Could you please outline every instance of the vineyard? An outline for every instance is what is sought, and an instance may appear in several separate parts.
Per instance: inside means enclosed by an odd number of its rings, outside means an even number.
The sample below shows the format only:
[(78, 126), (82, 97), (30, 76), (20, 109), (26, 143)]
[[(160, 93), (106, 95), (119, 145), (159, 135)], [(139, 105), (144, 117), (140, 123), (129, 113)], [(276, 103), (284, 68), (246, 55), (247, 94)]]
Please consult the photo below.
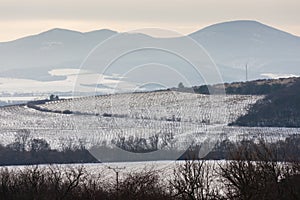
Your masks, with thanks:
[(240, 115), (245, 114), (248, 108), (257, 101), (263, 98), (263, 96), (247, 95), (208, 95), (178, 92), (172, 91), (158, 91), (152, 92), (108, 95), (52, 101), (43, 104), (39, 104), (32, 108), (27, 105), (21, 105), (2, 107), (0, 109), (0, 126), (1, 144), (6, 145), (12, 142), (17, 134), (25, 130), (30, 133), (30, 137), (45, 139), (53, 149), (59, 149), (69, 145), (79, 144), (89, 148), (96, 146), (112, 146), (112, 141), (116, 141), (122, 137), (124, 141), (129, 138), (144, 138), (146, 141), (155, 136), (157, 137), (157, 146), (164, 149), (173, 148), (186, 148), (192, 143), (196, 144), (205, 141), (209, 141), (214, 142), (218, 140), (227, 138), (233, 140), (238, 140), (246, 137), (257, 138), (259, 135), (280, 138), (286, 137), (286, 134), (294, 134), (298, 133), (299, 129), (246, 127), (231, 127), (226, 125), (237, 119)]

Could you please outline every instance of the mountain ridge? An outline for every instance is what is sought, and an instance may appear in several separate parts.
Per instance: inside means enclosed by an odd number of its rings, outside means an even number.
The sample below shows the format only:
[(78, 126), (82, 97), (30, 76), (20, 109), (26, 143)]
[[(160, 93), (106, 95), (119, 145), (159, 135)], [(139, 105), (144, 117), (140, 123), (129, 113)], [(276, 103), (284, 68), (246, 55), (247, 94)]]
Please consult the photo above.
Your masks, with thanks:
[[(185, 35), (188, 36), (192, 36), (201, 32), (206, 31), (212, 28), (216, 28), (216, 26), (230, 25), (238, 23), (244, 24), (243, 23), (260, 25), (267, 27), (270, 29), (278, 31), (286, 35), (292, 36), (296, 38), (300, 39), (300, 36), (293, 34), (278, 28), (273, 27), (269, 25), (253, 20), (234, 20), (232, 21), (228, 21), (212, 24), (188, 34)], [(63, 32), (61, 31), (85, 35), (98, 32), (107, 32), (113, 34), (119, 33), (123, 33), (125, 32), (120, 32), (110, 29), (105, 28), (101, 29), (97, 29), (88, 31), (78, 31), (73, 29), (69, 29), (56, 27), (48, 30), (44, 31), (34, 34), (29, 35), (12, 40), (11, 40), (0, 42), (0, 44), (4, 43), (8, 43), (27, 38), (35, 36), (37, 36), (49, 33), (58, 31)], [(144, 34), (149, 36), (151, 35), (146, 34)], [(156, 38), (154, 37), (156, 36), (151, 36), (152, 37)]]
[[(298, 36), (280, 29), (278, 28), (273, 27), (269, 25), (262, 23), (258, 21), (252, 20), (235, 20), (233, 21), (227, 21), (210, 25), (189, 34), (187, 35), (192, 35), (198, 33), (202, 31), (207, 31), (205, 30), (213, 29), (217, 27), (226, 26), (230, 25), (230, 26), (239, 24), (240, 25), (247, 25), (247, 28), (249, 28), (249, 24), (251, 26), (259, 26), (273, 30), (281, 32), (283, 34), (284, 34), (296, 37), (296, 38), (300, 38), (300, 36)], [(243, 28), (245, 28), (244, 26)]]
[[(300, 51), (300, 37), (291, 34), (269, 26), (256, 21), (244, 20), (238, 20), (214, 24), (187, 35), (202, 46), (219, 69), (224, 82), (232, 82), (245, 80), (245, 65), (248, 65), (248, 75), (249, 80), (268, 78), (267, 76), (300, 75), (299, 67), (300, 63), (299, 53)], [(57, 80), (57, 77), (49, 75), (49, 71), (55, 69), (75, 68), (78, 69), (94, 47), (114, 35), (119, 36), (117, 32), (107, 29), (103, 29), (86, 32), (82, 32), (59, 28), (55, 28), (35, 35), (28, 36), (12, 41), (0, 43), (0, 77), (11, 78), (23, 78), (33, 80)], [(138, 44), (148, 46), (161, 43), (181, 48), (186, 48), (186, 53), (193, 56), (194, 52), (187, 47), (182, 47), (183, 38), (156, 38), (143, 33), (120, 33), (119, 40), (115, 41), (113, 46), (108, 46), (106, 50), (100, 55), (111, 57), (121, 45), (130, 48), (130, 44)], [(146, 63), (157, 55), (144, 53), (145, 54), (138, 54), (137, 57), (126, 57), (126, 62), (121, 66), (135, 66), (136, 60), (140, 60)], [(154, 61), (164, 64), (164, 60), (169, 59), (167, 64), (174, 65), (182, 65), (175, 59), (159, 53), (159, 58)], [(147, 79), (147, 74), (141, 74), (141, 79)], [(168, 85), (168, 87), (176, 86), (180, 80), (172, 85)], [(21, 70), (23, 74), (14, 72)], [(185, 65), (180, 68), (189, 67)]]

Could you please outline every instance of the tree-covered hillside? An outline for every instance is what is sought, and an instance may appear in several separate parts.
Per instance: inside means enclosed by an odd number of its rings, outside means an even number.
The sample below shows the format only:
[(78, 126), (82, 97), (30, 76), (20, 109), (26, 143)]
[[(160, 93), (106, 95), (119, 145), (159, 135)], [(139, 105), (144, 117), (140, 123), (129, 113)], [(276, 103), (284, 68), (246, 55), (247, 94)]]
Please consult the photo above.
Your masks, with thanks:
[(225, 89), (226, 94), (230, 94), (251, 95), (264, 95), (274, 93), (295, 83), (300, 78), (296, 78), (294, 77), (292, 78), (268, 79), (263, 79), (251, 81), (243, 82), (237, 82), (221, 84), (211, 85), (194, 86), (192, 90), (196, 93), (202, 94), (219, 93), (217, 92), (223, 93)]
[(294, 83), (276, 91), (268, 95), (263, 99), (254, 104), (249, 110), (247, 114), (238, 118), (232, 125), (247, 126), (258, 126), (281, 127), (300, 127), (300, 80), (298, 77)]

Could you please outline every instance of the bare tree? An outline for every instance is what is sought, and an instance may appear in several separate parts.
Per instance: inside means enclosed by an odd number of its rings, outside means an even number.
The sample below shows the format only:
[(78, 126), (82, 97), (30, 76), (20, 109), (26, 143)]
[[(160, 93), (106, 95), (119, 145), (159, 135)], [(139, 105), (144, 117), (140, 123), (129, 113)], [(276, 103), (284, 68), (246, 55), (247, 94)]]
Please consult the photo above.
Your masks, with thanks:
[(174, 171), (174, 178), (170, 182), (170, 184), (173, 189), (174, 195), (173, 193), (174, 198), (184, 199), (191, 200), (200, 200), (215, 199), (217, 195), (216, 191), (212, 187), (213, 183), (213, 179), (214, 165), (207, 164), (205, 160), (186, 160), (181, 166), (180, 163)]
[(220, 165), (220, 174), (223, 179), (223, 181), (225, 188), (226, 197), (229, 199), (240, 199), (244, 200), (265, 199), (281, 199), (282, 193), (282, 189), (279, 184), (281, 180), (286, 172), (287, 166), (285, 163), (278, 163), (275, 158), (274, 153), (268, 146), (261, 141), (259, 146), (255, 144), (251, 143), (244, 143), (236, 148), (231, 150), (231, 160), (226, 162), (224, 165)]
[(164, 186), (160, 183), (160, 179), (156, 171), (149, 171), (145, 170), (141, 172), (139, 172), (129, 173), (125, 178), (120, 184), (119, 193), (119, 199), (123, 199), (140, 200), (140, 199), (147, 200), (167, 200), (172, 198), (166, 193)]
[(21, 129), (19, 130), (18, 130), (15, 136), (15, 140), (12, 144), (8, 145), (8, 148), (12, 149), (16, 151), (19, 151), (24, 152), (26, 149), (28, 142), (28, 140), (30, 136), (30, 131), (26, 129)]

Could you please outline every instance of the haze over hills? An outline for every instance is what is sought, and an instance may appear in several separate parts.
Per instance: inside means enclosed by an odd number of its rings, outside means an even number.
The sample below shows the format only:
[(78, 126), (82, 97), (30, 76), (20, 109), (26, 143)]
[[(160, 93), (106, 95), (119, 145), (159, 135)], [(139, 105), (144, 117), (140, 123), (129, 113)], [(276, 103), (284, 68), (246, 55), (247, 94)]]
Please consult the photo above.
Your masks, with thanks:
[[(89, 51), (98, 43), (117, 33), (109, 30), (101, 30), (84, 33), (63, 29), (56, 28), (39, 34), (4, 43), (0, 43), (1, 61), (0, 60), (1, 70), (1, 76), (14, 76), (17, 78), (32, 78), (43, 81), (48, 80), (46, 76), (51, 76), (47, 72), (52, 69), (63, 68), (79, 68), (80, 64), (86, 56)], [(20, 69), (22, 70), (21, 72), (16, 74)], [(47, 77), (52, 79), (55, 77)], [(30, 70), (29, 74), (27, 70)], [(39, 75), (37, 77), (35, 73)]]
[(222, 70), (224, 66), (232, 68), (244, 70), (247, 63), (248, 65), (250, 79), (259, 79), (261, 74), (299, 74), (299, 68), (300, 38), (290, 34), (265, 25), (255, 21), (233, 21), (210, 26), (191, 34), (190, 36), (203, 45)]
[[(53, 29), (42, 33), (13, 41), (0, 43), (0, 86), (2, 90), (16, 92), (15, 88), (22, 86), (24, 91), (43, 91), (48, 92), (58, 90), (69, 91), (73, 89), (74, 75), (79, 72), (75, 70), (79, 68), (87, 56), (96, 45), (115, 35), (116, 40), (97, 53), (97, 60), (91, 59), (86, 64), (89, 70), (83, 73), (95, 73), (98, 77), (103, 70), (101, 56), (105, 58), (114, 58), (123, 45), (133, 47), (132, 45), (149, 46), (153, 44), (170, 46), (182, 50), (193, 59), (204, 60), (210, 57), (201, 55), (192, 48), (185, 46), (184, 38), (154, 38), (144, 34), (134, 33), (127, 33), (119, 35), (115, 32), (110, 30), (100, 30), (84, 33), (62, 29)], [(300, 71), (298, 67), (300, 63), (300, 38), (290, 34), (254, 21), (232, 21), (213, 25), (188, 35), (193, 39), (198, 42), (211, 57), (221, 73), (221, 79), (227, 82), (245, 80), (245, 66), (247, 63), (249, 79), (254, 79), (270, 77), (299, 75)], [(189, 80), (191, 85), (196, 85), (206, 82), (197, 77), (189, 65), (181, 61), (176, 57), (160, 52), (148, 51), (142, 51), (133, 53), (114, 63), (115, 69), (107, 72), (105, 81), (98, 85), (106, 85), (105, 89), (118, 81), (131, 67), (149, 63), (159, 63), (165, 66), (171, 66), (180, 74)], [(176, 75), (169, 76), (169, 71), (164, 69), (159, 64), (148, 70), (127, 75), (124, 82), (131, 87), (142, 85), (146, 82), (151, 82), (151, 77), (156, 77), (158, 73), (164, 81), (162, 85), (166, 87), (176, 86), (180, 80)], [(88, 82), (83, 85), (96, 85), (96, 82)], [(32, 87), (26, 87), (29, 83)], [(50, 84), (51, 88), (46, 89)], [(103, 63), (108, 63), (107, 59)]]

